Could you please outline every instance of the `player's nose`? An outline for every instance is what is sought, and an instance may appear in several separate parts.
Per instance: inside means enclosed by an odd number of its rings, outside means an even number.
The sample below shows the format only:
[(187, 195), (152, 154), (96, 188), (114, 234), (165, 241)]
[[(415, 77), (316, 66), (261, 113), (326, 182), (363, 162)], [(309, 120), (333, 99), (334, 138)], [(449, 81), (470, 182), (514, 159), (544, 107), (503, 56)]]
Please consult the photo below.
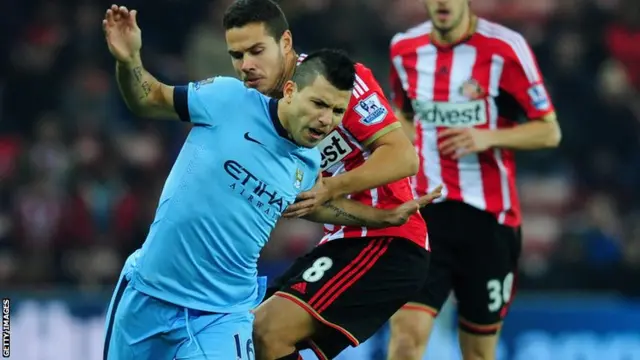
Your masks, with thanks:
[(321, 125), (323, 126), (327, 126), (332, 124), (333, 118), (333, 111), (330, 109), (325, 109), (320, 115), (318, 119)]
[(242, 71), (246, 73), (253, 72), (255, 69), (255, 62), (253, 61), (249, 58), (245, 56), (242, 62), (241, 69)]

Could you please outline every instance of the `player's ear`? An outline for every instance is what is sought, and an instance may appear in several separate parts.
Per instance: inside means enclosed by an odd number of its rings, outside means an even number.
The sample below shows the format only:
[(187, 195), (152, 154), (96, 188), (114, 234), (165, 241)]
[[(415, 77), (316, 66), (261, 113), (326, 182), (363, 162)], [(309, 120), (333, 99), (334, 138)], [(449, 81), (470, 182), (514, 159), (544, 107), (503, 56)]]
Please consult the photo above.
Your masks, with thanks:
[(289, 80), (284, 84), (283, 89), (283, 98), (288, 102), (290, 102), (294, 94), (297, 90), (297, 85), (294, 81), (290, 80)]
[(289, 30), (285, 30), (280, 40), (280, 44), (281, 50), (283, 54), (287, 54), (291, 52), (293, 49), (293, 45), (292, 34)]

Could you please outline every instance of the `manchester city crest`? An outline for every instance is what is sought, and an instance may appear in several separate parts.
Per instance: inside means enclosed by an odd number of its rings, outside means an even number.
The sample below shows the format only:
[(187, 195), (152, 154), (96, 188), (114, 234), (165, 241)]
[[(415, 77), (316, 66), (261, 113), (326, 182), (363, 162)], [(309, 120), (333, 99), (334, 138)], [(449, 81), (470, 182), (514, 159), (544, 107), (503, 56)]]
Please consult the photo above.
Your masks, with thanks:
[(300, 189), (302, 187), (302, 183), (304, 174), (302, 170), (299, 167), (296, 171), (295, 176), (294, 186), (296, 189)]

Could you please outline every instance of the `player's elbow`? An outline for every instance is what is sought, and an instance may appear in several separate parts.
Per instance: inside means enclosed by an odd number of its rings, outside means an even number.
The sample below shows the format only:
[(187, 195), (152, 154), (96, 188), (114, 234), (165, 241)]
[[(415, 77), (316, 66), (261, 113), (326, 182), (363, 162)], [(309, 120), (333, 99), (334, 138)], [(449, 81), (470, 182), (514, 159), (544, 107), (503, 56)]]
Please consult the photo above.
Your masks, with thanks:
[(550, 148), (556, 148), (560, 145), (562, 137), (562, 133), (558, 123), (556, 122), (547, 123), (548, 130), (545, 139), (545, 147)]
[(403, 146), (402, 150), (395, 153), (395, 160), (398, 167), (398, 178), (402, 178), (409, 177), (416, 175), (419, 169), (419, 160), (418, 155), (413, 146)]
[(399, 150), (398, 154), (402, 154), (402, 158), (401, 160), (405, 170), (404, 177), (408, 177), (416, 175), (419, 170), (419, 159), (418, 154), (412, 142), (410, 141), (403, 141), (402, 146)]
[(395, 159), (400, 167), (401, 174), (397, 174), (402, 178), (409, 177), (416, 175), (419, 169), (419, 160), (418, 155), (414, 146), (410, 138), (408, 138), (402, 134), (403, 140), (397, 142), (394, 150), (393, 155)]
[(407, 169), (408, 177), (413, 176), (417, 174), (419, 170), (419, 160), (417, 152), (412, 148), (411, 147), (411, 151), (406, 155)]
[(550, 112), (538, 120), (542, 120), (536, 123), (541, 127), (542, 132), (540, 136), (542, 141), (542, 147), (547, 148), (557, 148), (561, 141), (562, 136), (560, 127), (555, 112)]
[(145, 96), (141, 98), (138, 102), (127, 103), (128, 109), (138, 116), (149, 118), (169, 118), (174, 113), (173, 94), (173, 88), (157, 81), (155, 83), (148, 86)]

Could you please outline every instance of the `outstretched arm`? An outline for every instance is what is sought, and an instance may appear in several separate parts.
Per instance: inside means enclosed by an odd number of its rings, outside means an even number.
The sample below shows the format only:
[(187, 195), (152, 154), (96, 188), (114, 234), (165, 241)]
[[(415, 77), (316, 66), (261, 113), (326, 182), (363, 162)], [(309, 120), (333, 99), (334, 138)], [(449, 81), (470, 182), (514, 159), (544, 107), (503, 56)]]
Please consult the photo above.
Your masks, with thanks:
[(441, 196), (441, 185), (432, 192), (418, 199), (408, 201), (397, 207), (390, 209), (382, 209), (371, 207), (355, 201), (344, 198), (334, 199), (324, 204), (308, 215), (304, 216), (303, 218), (314, 222), (339, 225), (354, 226), (360, 226), (372, 228), (382, 228), (402, 225), (408, 221), (409, 217), (434, 200)]
[(139, 56), (130, 62), (125, 62), (117, 61), (116, 70), (116, 75), (119, 88), (122, 96), (129, 109), (137, 115), (150, 118), (174, 119), (178, 119), (178, 115), (175, 110), (174, 106), (173, 95), (174, 87), (162, 83), (155, 78), (145, 69)]
[(129, 10), (123, 6), (112, 5), (107, 11), (102, 23), (108, 48), (116, 60), (116, 73), (118, 85), (123, 98), (129, 109), (137, 115), (146, 117), (179, 119), (174, 109), (173, 92), (174, 88), (160, 82), (145, 70), (141, 61), (140, 52), (142, 44), (141, 31), (136, 21), (137, 10)]
[(440, 186), (432, 192), (418, 199), (408, 201), (397, 207), (390, 209), (380, 209), (368, 206), (358, 202), (344, 198), (335, 199), (329, 202), (324, 204), (312, 213), (303, 218), (315, 222), (338, 225), (357, 226), (361, 226), (371, 228), (382, 228), (402, 225), (407, 222), (410, 216), (414, 214), (421, 208), (430, 203), (441, 195), (441, 186)]

